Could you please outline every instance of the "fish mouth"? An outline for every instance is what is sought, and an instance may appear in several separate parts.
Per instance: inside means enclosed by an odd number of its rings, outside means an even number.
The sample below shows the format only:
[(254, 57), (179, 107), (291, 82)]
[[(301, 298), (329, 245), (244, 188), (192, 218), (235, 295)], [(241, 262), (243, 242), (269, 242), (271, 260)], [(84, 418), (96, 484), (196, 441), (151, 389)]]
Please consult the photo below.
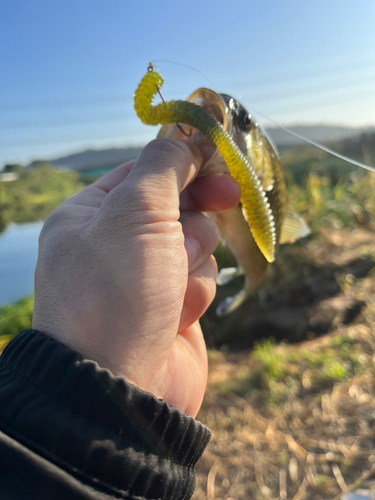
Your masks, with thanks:
[(185, 101), (190, 102), (196, 104), (204, 109), (210, 114), (216, 118), (223, 126), (224, 130), (228, 131), (229, 124), (228, 121), (228, 111), (227, 106), (223, 98), (217, 93), (209, 89), (205, 88), (199, 88), (192, 93)]
[[(199, 88), (192, 93), (186, 100), (203, 108), (210, 114), (216, 118), (233, 140), (244, 155), (247, 156), (247, 148), (246, 137), (250, 130), (243, 130), (239, 125), (239, 121), (238, 110), (249, 116), (245, 108), (235, 99), (231, 96), (226, 94), (219, 94), (207, 88)], [(209, 149), (207, 138), (200, 132), (195, 129), (189, 128), (190, 135), (195, 134), (195, 140), (201, 146), (202, 144)], [(212, 146), (214, 145), (209, 141), (211, 145), (211, 157), (221, 156), (218, 150)]]
[[(206, 166), (212, 161), (215, 162), (221, 154), (212, 141), (208, 139), (205, 135), (195, 128), (189, 125), (181, 123), (179, 124), (170, 123), (162, 126), (157, 137), (162, 138), (176, 139), (189, 142), (199, 147)], [(216, 118), (223, 127), (226, 132), (230, 133), (230, 120), (228, 116), (228, 107), (224, 99), (218, 93), (206, 88), (199, 88), (189, 95), (186, 101), (195, 104), (204, 109), (215, 118)], [(227, 167), (223, 165), (222, 170), (228, 174)], [(209, 172), (210, 169), (206, 167), (204, 172)]]
[[(202, 108), (215, 118), (222, 125), (224, 130), (229, 133), (230, 121), (228, 118), (228, 109), (224, 99), (217, 93), (212, 90), (205, 88), (199, 88), (187, 97), (186, 101), (195, 104)], [(206, 165), (205, 170), (207, 173), (210, 169), (209, 165), (211, 161), (215, 162), (218, 157), (222, 156), (212, 141), (207, 138), (204, 134), (195, 128), (184, 125), (182, 129), (187, 130), (187, 135), (194, 136), (193, 141), (199, 148), (203, 155)], [(223, 170), (227, 171), (227, 167), (222, 167)]]
[[(194, 104), (202, 108), (215, 118), (216, 118), (223, 128), (231, 137), (243, 154), (247, 155), (247, 146), (242, 132), (236, 124), (236, 117), (234, 109), (240, 106), (235, 99), (228, 95), (224, 94), (220, 94), (210, 89), (202, 87), (197, 89), (186, 98), (186, 101)], [(157, 137), (176, 139), (184, 141), (189, 140), (190, 143), (198, 146), (203, 157), (205, 166), (204, 173), (224, 173), (228, 174), (229, 172), (220, 152), (211, 140), (201, 132), (195, 128), (189, 125), (181, 123), (177, 124), (170, 123), (165, 125), (161, 128)]]

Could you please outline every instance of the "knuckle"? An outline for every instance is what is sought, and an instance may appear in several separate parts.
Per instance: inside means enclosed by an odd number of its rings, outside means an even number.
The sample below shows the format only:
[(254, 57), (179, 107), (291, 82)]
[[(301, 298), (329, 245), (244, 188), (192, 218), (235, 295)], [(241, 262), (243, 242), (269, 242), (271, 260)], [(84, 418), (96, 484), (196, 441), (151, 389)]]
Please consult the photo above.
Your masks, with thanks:
[(47, 243), (50, 245), (53, 240), (65, 241), (68, 239), (74, 228), (74, 225), (71, 223), (75, 220), (73, 214), (63, 206), (61, 206), (50, 214), (45, 221), (39, 236), (39, 244), (43, 245)]
[(60, 209), (57, 209), (48, 216), (44, 223), (39, 237), (39, 241), (42, 241), (48, 234), (53, 228), (56, 228), (56, 226), (60, 225), (63, 216)]
[(59, 229), (67, 226), (70, 221), (74, 220), (74, 214), (67, 207), (62, 205), (57, 209), (49, 215), (44, 224), (43, 230), (47, 231), (53, 228)]

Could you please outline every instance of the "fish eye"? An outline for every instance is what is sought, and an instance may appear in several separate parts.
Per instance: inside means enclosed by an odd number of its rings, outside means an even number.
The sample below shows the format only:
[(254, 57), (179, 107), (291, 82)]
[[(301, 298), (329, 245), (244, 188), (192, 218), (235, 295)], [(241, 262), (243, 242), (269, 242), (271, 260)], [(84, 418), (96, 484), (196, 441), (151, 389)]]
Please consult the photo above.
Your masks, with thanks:
[(253, 123), (252, 120), (251, 115), (247, 113), (244, 109), (240, 109), (238, 112), (238, 120), (241, 130), (248, 131), (252, 128)]

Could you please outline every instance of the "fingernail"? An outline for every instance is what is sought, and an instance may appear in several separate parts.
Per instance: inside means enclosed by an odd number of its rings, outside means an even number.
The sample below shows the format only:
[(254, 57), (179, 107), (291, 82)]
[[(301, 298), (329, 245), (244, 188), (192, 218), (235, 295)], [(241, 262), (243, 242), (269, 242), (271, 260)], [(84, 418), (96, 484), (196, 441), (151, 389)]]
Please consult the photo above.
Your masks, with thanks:
[(188, 266), (191, 267), (192, 265), (198, 257), (200, 253), (200, 245), (195, 239), (187, 237), (189, 238), (185, 238), (185, 248), (187, 253), (188, 259)]

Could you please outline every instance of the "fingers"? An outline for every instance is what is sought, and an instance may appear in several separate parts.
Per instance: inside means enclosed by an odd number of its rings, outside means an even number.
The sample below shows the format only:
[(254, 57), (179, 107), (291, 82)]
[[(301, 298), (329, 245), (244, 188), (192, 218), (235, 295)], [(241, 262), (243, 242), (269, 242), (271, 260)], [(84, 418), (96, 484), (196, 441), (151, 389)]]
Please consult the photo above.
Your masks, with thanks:
[(185, 212), (181, 214), (180, 220), (185, 238), (185, 247), (188, 257), (188, 281), (180, 320), (179, 333), (190, 326), (200, 318), (206, 310), (214, 298), (216, 290), (216, 283), (217, 269), (216, 262), (212, 254), (216, 247), (218, 242), (218, 232), (216, 227), (211, 220), (199, 213), (193, 212)]
[(132, 171), (130, 178), (147, 183), (147, 186), (152, 186), (156, 192), (155, 201), (160, 200), (165, 204), (172, 200), (176, 202), (181, 192), (180, 211), (217, 211), (231, 208), (239, 203), (241, 194), (239, 184), (229, 175), (219, 174), (196, 178), (202, 165), (203, 159), (200, 149), (192, 145), (188, 145), (182, 141), (173, 141), (159, 139), (150, 143), (145, 147)]
[[(168, 403), (181, 409), (185, 413), (195, 417), (201, 405), (206, 386), (208, 366), (207, 365), (207, 353), (205, 343), (199, 321), (198, 321), (177, 335), (173, 348), (168, 359), (169, 378), (176, 383), (170, 385), (168, 391), (164, 394), (164, 398)], [(186, 379), (186, 374), (188, 374), (189, 387), (187, 392), (185, 383)], [(180, 369), (184, 366), (183, 370)]]
[(79, 205), (94, 208), (99, 208), (109, 193), (111, 193), (111, 209), (115, 206), (123, 213), (124, 200), (129, 194), (130, 190), (133, 194), (131, 204), (136, 209), (135, 202), (138, 194), (138, 201), (144, 201), (143, 193), (148, 193), (148, 203), (143, 208), (151, 211), (164, 209), (168, 206), (177, 206), (179, 194), (181, 190), (180, 211), (212, 211), (225, 210), (238, 204), (240, 196), (240, 189), (237, 183), (228, 175), (212, 175), (195, 179), (202, 163), (202, 157), (198, 148), (180, 141), (156, 140), (146, 146), (137, 161), (132, 161), (118, 167), (97, 181), (66, 201), (63, 205)]
[(202, 316), (209, 306), (214, 298), (216, 290), (216, 285), (217, 267), (216, 262), (213, 256), (212, 256), (207, 260), (197, 269), (190, 274), (189, 273), (188, 282), (178, 329), (178, 333), (183, 331), (194, 323)]
[(175, 188), (175, 183), (179, 193), (196, 177), (203, 162), (203, 159), (199, 149), (193, 146), (188, 146), (185, 142), (174, 140), (157, 139), (149, 143), (142, 151), (140, 156), (135, 165), (132, 175), (133, 179), (140, 179), (147, 178), (151, 180), (162, 177), (166, 187), (161, 186), (166, 196), (170, 195), (169, 187)]
[(185, 247), (188, 258), (188, 270), (189, 274), (196, 270), (199, 267), (207, 260), (217, 247), (219, 237), (217, 228), (212, 221), (200, 213), (193, 212), (185, 213), (181, 214), (180, 220), (185, 238)]
[(217, 211), (226, 210), (235, 206), (239, 203), (241, 194), (240, 186), (233, 178), (228, 175), (222, 174), (214, 174), (207, 176), (198, 178), (181, 193), (181, 199), (180, 210), (201, 211), (213, 212)]
[(148, 222), (178, 220), (179, 216), (179, 194), (197, 175), (202, 163), (199, 151), (191, 148), (181, 141), (175, 141), (160, 139), (151, 142), (144, 149), (127, 178), (109, 193), (102, 207), (111, 211), (111, 216), (122, 220), (127, 218), (130, 212), (134, 218), (133, 223), (137, 222), (137, 216), (143, 224)]

